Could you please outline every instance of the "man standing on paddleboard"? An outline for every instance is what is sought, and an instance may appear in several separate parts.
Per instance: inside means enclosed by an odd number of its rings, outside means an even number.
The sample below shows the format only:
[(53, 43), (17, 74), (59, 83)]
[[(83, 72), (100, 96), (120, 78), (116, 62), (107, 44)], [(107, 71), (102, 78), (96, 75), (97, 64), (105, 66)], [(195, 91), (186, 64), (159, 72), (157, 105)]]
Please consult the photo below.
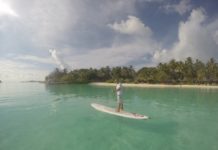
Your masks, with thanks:
[(121, 98), (122, 92), (122, 86), (121, 81), (118, 81), (117, 79), (116, 91), (117, 97), (117, 101), (118, 105), (116, 111), (119, 112), (123, 110), (123, 102)]

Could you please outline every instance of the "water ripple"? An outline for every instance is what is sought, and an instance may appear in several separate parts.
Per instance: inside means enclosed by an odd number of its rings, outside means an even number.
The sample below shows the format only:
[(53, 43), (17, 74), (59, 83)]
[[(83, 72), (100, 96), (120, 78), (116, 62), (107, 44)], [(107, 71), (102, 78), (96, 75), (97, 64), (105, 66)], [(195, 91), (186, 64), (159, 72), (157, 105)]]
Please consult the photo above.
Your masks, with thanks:
[(5, 105), (3, 106), (8, 106), (14, 104), (15, 102), (15, 100), (10, 97), (0, 97), (0, 106)]

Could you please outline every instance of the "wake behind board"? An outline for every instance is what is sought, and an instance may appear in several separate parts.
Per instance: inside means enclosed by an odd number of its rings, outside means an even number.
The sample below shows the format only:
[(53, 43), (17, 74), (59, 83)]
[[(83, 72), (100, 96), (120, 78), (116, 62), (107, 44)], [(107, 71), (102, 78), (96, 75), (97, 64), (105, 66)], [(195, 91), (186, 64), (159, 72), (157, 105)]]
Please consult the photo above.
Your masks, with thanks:
[(92, 103), (91, 106), (97, 110), (103, 112), (118, 116), (129, 118), (134, 119), (149, 119), (149, 117), (147, 116), (135, 113), (128, 112), (124, 111), (118, 112), (115, 111), (115, 108), (111, 108), (106, 106), (94, 103)]

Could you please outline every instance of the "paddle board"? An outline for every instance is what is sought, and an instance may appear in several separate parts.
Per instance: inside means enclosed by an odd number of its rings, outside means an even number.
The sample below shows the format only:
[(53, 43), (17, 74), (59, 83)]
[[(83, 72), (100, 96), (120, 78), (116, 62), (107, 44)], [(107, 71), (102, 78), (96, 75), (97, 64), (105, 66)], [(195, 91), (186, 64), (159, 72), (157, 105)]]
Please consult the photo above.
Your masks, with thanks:
[(149, 119), (149, 117), (147, 116), (135, 113), (128, 112), (124, 111), (118, 112), (115, 111), (115, 108), (111, 108), (100, 104), (94, 103), (92, 103), (91, 106), (97, 110), (103, 112), (118, 116), (129, 118), (134, 119)]

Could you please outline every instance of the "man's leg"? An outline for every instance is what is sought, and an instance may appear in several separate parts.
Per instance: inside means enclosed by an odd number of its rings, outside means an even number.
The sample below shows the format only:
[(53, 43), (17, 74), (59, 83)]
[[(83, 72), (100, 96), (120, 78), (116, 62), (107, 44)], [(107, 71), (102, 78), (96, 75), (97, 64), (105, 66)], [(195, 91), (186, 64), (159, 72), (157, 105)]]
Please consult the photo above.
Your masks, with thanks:
[(123, 103), (121, 95), (119, 97), (120, 106), (120, 110), (123, 110)]
[(121, 102), (120, 106), (121, 104), (120, 108), (121, 110), (125, 109), (123, 107), (123, 102)]
[(121, 107), (120, 104), (120, 95), (117, 95), (117, 104), (118, 102), (117, 110), (115, 111), (120, 112)]

